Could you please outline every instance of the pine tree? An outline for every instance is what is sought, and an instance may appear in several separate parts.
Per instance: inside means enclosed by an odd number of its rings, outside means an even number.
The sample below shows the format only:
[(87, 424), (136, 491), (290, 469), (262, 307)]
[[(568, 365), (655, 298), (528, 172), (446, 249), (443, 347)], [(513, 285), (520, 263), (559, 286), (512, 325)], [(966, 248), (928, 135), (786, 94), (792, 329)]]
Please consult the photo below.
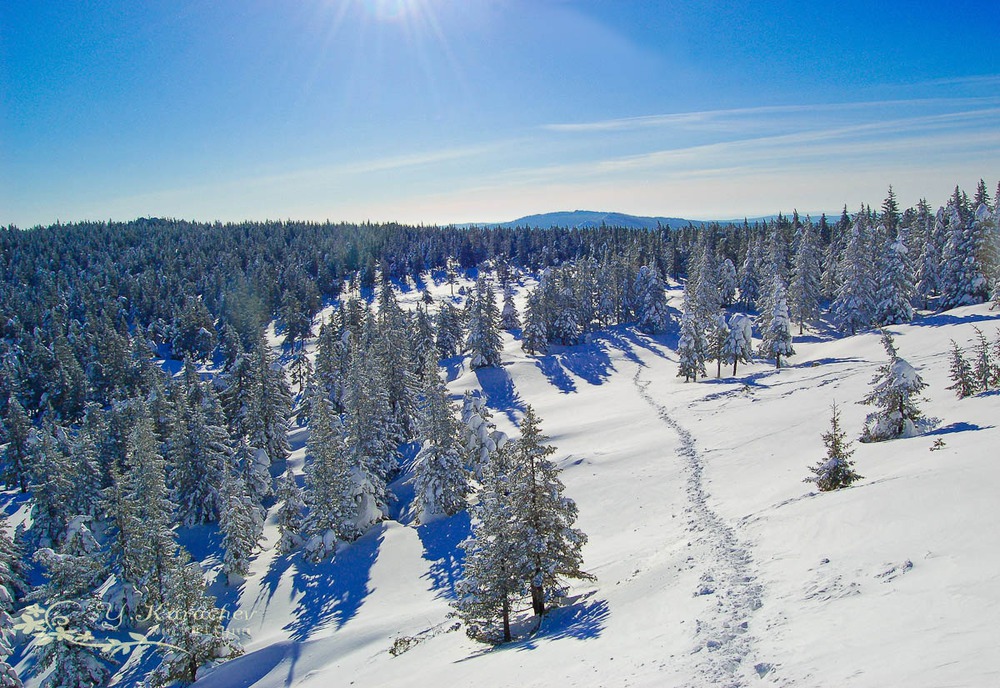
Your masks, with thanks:
[(278, 482), (277, 498), (280, 505), (277, 514), (277, 520), (280, 538), (277, 547), (278, 554), (287, 554), (295, 550), (303, 544), (303, 513), (305, 509), (305, 504), (302, 491), (299, 487), (295, 476), (289, 467)]
[(839, 411), (835, 403), (831, 406), (831, 425), (830, 430), (822, 435), (823, 442), (827, 449), (827, 457), (811, 469), (814, 475), (804, 480), (815, 483), (820, 491), (827, 491), (839, 489), (850, 486), (854, 482), (863, 478), (853, 469), (853, 463), (850, 459), (854, 452), (850, 447), (850, 442), (846, 442), (846, 433), (841, 429)]
[(7, 443), (3, 453), (2, 473), (0, 475), (8, 488), (19, 488), (22, 493), (27, 492), (29, 476), (31, 423), (17, 397), (12, 395), (8, 401), (6, 414), (4, 421)]
[(839, 263), (840, 282), (835, 300), (831, 305), (834, 319), (840, 330), (853, 335), (869, 326), (872, 320), (874, 286), (871, 271), (871, 260), (866, 248), (868, 232), (863, 218), (856, 216), (854, 222), (851, 226), (848, 241), (842, 258)]
[(529, 586), (534, 614), (539, 615), (544, 613), (549, 602), (566, 594), (563, 579), (570, 578), (593, 580), (593, 577), (581, 570), (582, 558), (581, 549), (588, 539), (582, 531), (572, 527), (577, 517), (577, 508), (573, 500), (563, 496), (564, 487), (558, 476), (560, 470), (548, 459), (555, 451), (541, 431), (538, 418), (529, 404), (522, 420), (520, 438), (515, 442), (511, 458), (511, 477), (515, 494), (517, 537), (523, 538), (529, 576)]
[(509, 331), (520, 328), (520, 320), (513, 299), (513, 290), (508, 286), (504, 291), (504, 296), (503, 305), (501, 313), (500, 327), (504, 330)]
[(736, 313), (730, 319), (728, 326), (728, 333), (723, 350), (723, 357), (726, 362), (733, 365), (733, 375), (736, 375), (738, 362), (751, 363), (753, 354), (752, 337), (752, 324), (749, 318), (741, 313)]
[(502, 343), (500, 332), (500, 316), (493, 291), (483, 276), (477, 280), (475, 297), (470, 315), (469, 332), (466, 342), (466, 349), (470, 355), (470, 369), (500, 366)]
[(988, 211), (977, 215), (973, 221), (967, 221), (958, 207), (951, 206), (948, 212), (948, 239), (943, 251), (942, 306), (947, 309), (959, 306), (981, 303), (987, 300), (990, 288), (988, 276), (994, 263), (994, 246), (995, 238), (990, 231)]
[(699, 331), (695, 318), (686, 308), (681, 319), (680, 334), (678, 346), (679, 364), (678, 377), (685, 377), (685, 382), (696, 381), (699, 375), (706, 376), (705, 361), (705, 338), (703, 333)]
[(816, 235), (812, 228), (811, 224), (807, 224), (802, 231), (795, 257), (793, 278), (789, 287), (790, 313), (799, 326), (799, 335), (803, 334), (804, 323), (816, 320), (819, 316), (819, 304), (821, 296), (821, 249)]
[(546, 354), (548, 345), (547, 316), (544, 310), (544, 304), (541, 290), (537, 288), (528, 293), (525, 311), (524, 326), (522, 334), (522, 349), (529, 354)]
[(173, 682), (192, 683), (198, 678), (198, 671), (204, 667), (239, 656), (243, 651), (239, 641), (223, 627), (224, 611), (215, 606), (215, 599), (207, 593), (201, 565), (189, 562), (189, 558), (183, 550), (170, 575), (165, 593), (160, 629), (166, 645), (159, 647), (163, 659), (151, 676), (153, 686), (165, 686)]
[(650, 334), (657, 334), (667, 330), (668, 314), (667, 304), (662, 282), (654, 267), (641, 266), (634, 284), (635, 304), (635, 314), (638, 330)]
[(510, 623), (513, 604), (527, 592), (527, 573), (523, 546), (512, 526), (517, 512), (508, 475), (514, 444), (508, 443), (500, 448), (484, 466), (479, 500), (470, 508), (472, 523), (472, 534), (461, 545), (466, 553), (462, 578), (456, 586), (457, 598), (454, 605), (470, 637), (490, 642), (509, 642), (512, 638)]
[(949, 372), (949, 376), (953, 384), (946, 389), (954, 390), (960, 399), (975, 394), (976, 390), (976, 382), (971, 365), (965, 357), (963, 352), (954, 340), (950, 340), (952, 346)]
[(414, 475), (413, 479), (418, 522), (426, 523), (441, 515), (448, 516), (454, 515), (466, 507), (470, 486), (461, 439), (461, 427), (456, 418), (444, 387), (440, 383), (426, 392), (421, 423), (423, 439), (422, 446), (414, 461)]
[(910, 274), (905, 243), (905, 231), (902, 231), (897, 237), (885, 250), (879, 273), (878, 285), (875, 301), (875, 322), (880, 325), (900, 324), (910, 322), (913, 316), (911, 301), (914, 295), (914, 289)]
[(461, 410), (462, 436), (462, 443), (466, 466), (477, 476), (482, 474), (483, 467), (489, 462), (491, 458), (507, 441), (507, 435), (497, 429), (493, 423), (491, 414), (483, 396), (466, 392)]
[(126, 451), (126, 470), (122, 475), (115, 466), (112, 470), (112, 484), (105, 492), (104, 512), (108, 514), (110, 549), (110, 566), (116, 582), (104, 592), (112, 614), (127, 620), (136, 619), (162, 602), (167, 578), (171, 572), (177, 547), (175, 534), (172, 529), (174, 506), (169, 500), (165, 477), (165, 462), (159, 452), (159, 442), (154, 433), (152, 419), (143, 411), (128, 439)]
[(773, 304), (772, 317), (761, 344), (761, 350), (766, 356), (775, 358), (775, 366), (780, 369), (782, 356), (789, 357), (795, 353), (792, 343), (792, 337), (784, 288), (780, 278), (775, 278), (772, 295), (770, 300)]
[(13, 622), (11, 616), (15, 608), (17, 600), (27, 591), (28, 587), (24, 579), (23, 563), (21, 550), (8, 534), (9, 525), (6, 515), (0, 512), (0, 688), (22, 688), (22, 683), (15, 670), (7, 661), (13, 653)]
[(893, 338), (889, 332), (882, 332), (882, 343), (890, 359), (887, 363), (880, 366), (872, 381), (873, 389), (860, 403), (876, 407), (876, 411), (867, 416), (865, 427), (861, 439), (864, 443), (913, 436), (917, 433), (917, 423), (923, 418), (915, 401), (926, 385), (913, 367), (904, 359), (899, 357)]
[(762, 280), (760, 272), (762, 260), (761, 256), (762, 248), (759, 238), (751, 241), (744, 261), (741, 267), (739, 278), (739, 284), (740, 302), (746, 310), (754, 310), (760, 297)]
[(66, 445), (64, 430), (50, 427), (39, 432), (31, 450), (31, 460), (32, 464), (30, 490), (32, 497), (32, 532), (39, 547), (55, 547), (73, 517), (72, 508), (74, 486), (70, 478), (72, 468)]
[(992, 358), (988, 341), (982, 331), (978, 327), (974, 329), (976, 336), (976, 342), (973, 353), (973, 377), (977, 391), (982, 392), (988, 391), (997, 377), (997, 365)]
[(308, 513), (302, 526), (302, 531), (308, 556), (316, 562), (334, 554), (338, 540), (353, 541), (359, 534), (356, 522), (358, 508), (355, 499), (356, 485), (351, 473), (348, 450), (345, 445), (339, 420), (332, 414), (328, 400), (321, 396), (313, 400), (310, 422), (310, 432), (306, 448), (307, 455), (305, 501), (308, 506)]
[(84, 517), (78, 517), (69, 524), (59, 552), (44, 547), (36, 552), (34, 559), (46, 569), (48, 581), (32, 595), (32, 599), (41, 601), (50, 609), (55, 609), (59, 612), (51, 617), (57, 625), (57, 635), (49, 642), (39, 645), (37, 661), (40, 669), (53, 668), (40, 684), (44, 688), (90, 688), (106, 685), (111, 675), (108, 665), (97, 649), (80, 640), (93, 639), (93, 632), (99, 628), (104, 616), (104, 606), (94, 591), (105, 580), (106, 570), (98, 543), (86, 525)]
[(926, 202), (922, 201), (918, 208), (917, 227), (921, 228), (925, 238), (922, 243), (918, 263), (915, 291), (920, 300), (921, 305), (924, 309), (928, 308), (931, 298), (940, 294), (941, 284), (941, 277), (942, 249), (946, 235), (944, 208), (939, 209), (932, 224)]
[(170, 467), (169, 479), (172, 499), (177, 508), (177, 520), (186, 527), (216, 521), (220, 513), (219, 494), (227, 466), (231, 463), (232, 451), (231, 441), (217, 397), (212, 387), (198, 379), (187, 359), (185, 381), (179, 390), (175, 402), (176, 415), (172, 424), (172, 432), (168, 446), (167, 457)]
[(461, 318), (456, 308), (451, 303), (442, 303), (438, 311), (435, 324), (436, 334), (436, 345), (440, 358), (445, 359), (457, 355), (462, 338)]
[(733, 305), (736, 301), (736, 296), (738, 287), (736, 267), (730, 258), (725, 258), (719, 265), (717, 290), (720, 297), (721, 307), (727, 308)]
[(262, 509), (252, 498), (242, 476), (233, 466), (223, 481), (219, 497), (221, 508), (219, 520), (219, 528), (222, 535), (223, 561), (222, 572), (226, 574), (229, 585), (240, 584), (250, 570), (250, 559), (263, 533), (264, 513)]

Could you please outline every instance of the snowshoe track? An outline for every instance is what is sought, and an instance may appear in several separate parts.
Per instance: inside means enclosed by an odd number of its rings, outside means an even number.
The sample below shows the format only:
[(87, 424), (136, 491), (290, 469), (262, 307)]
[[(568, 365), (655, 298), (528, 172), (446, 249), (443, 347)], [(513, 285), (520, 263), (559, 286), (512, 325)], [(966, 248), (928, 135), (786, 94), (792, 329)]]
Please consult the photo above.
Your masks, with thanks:
[(696, 645), (692, 650), (706, 685), (737, 688), (749, 685), (746, 676), (762, 677), (769, 672), (771, 665), (758, 663), (753, 667), (748, 666), (754, 643), (750, 628), (751, 615), (761, 606), (762, 589), (754, 575), (752, 558), (745, 544), (740, 542), (735, 532), (709, 505), (703, 481), (703, 461), (699, 454), (693, 436), (671, 416), (666, 408), (655, 401), (648, 391), (649, 381), (640, 380), (641, 367), (634, 377), (633, 381), (641, 397), (656, 410), (660, 418), (680, 439), (678, 453), (682, 459), (687, 477), (686, 493), (689, 501), (685, 511), (692, 536), (692, 553), (688, 560), (691, 565), (702, 570), (699, 584), (692, 594), (705, 598), (705, 608), (696, 621)]

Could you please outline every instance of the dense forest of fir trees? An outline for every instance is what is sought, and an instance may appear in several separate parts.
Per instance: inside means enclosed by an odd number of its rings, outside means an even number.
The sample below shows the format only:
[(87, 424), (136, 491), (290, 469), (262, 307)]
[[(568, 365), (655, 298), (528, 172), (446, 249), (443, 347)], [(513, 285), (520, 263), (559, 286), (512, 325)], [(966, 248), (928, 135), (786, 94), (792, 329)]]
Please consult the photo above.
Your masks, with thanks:
[[(10, 511), (24, 504), (30, 517), (15, 530), (0, 527), (0, 686), (20, 684), (9, 662), (29, 654), (48, 686), (95, 686), (107, 683), (138, 636), (157, 649), (152, 683), (191, 682), (201, 668), (240, 653), (239, 642), (227, 630), (199, 566), (178, 542), (185, 529), (214, 523), (223, 548), (220, 585), (238, 586), (259, 549), (267, 512), (277, 514), (280, 553), (322, 562), (389, 515), (391, 482), (408, 473), (415, 495), (409, 516), (419, 523), (453, 515), (473, 504), (473, 535), (466, 544), (466, 574), (454, 603), (470, 634), (487, 640), (509, 640), (511, 611), (523, 599), (539, 615), (560, 596), (567, 578), (587, 578), (579, 552), (587, 537), (573, 527), (577, 508), (563, 492), (537, 417), (529, 408), (516, 439), (497, 431), (483, 397), (468, 394), (459, 408), (450, 400), (438, 367), (441, 360), (466, 355), (471, 368), (500, 365), (503, 330), (513, 331), (527, 354), (544, 355), (551, 346), (574, 346), (599, 329), (628, 324), (644, 333), (678, 333), (679, 375), (686, 380), (732, 372), (760, 356), (780, 367), (794, 354), (793, 337), (825, 318), (844, 334), (911, 320), (915, 311), (1000, 300), (996, 199), (981, 181), (972, 199), (957, 187), (945, 206), (901, 209), (891, 188), (881, 207), (815, 219), (794, 215), (764, 222), (648, 230), (624, 229), (450, 228), (279, 222), (206, 224), (160, 219), (0, 229), (0, 477), (8, 489)], [(57, 603), (70, 606), (62, 630), (43, 643), (13, 631), (14, 621)], [(447, 298), (436, 300), (427, 291), (416, 309), (401, 308), (393, 284), (423, 285), (428, 278), (452, 285)], [(292, 424), (309, 426), (304, 472), (298, 477), (286, 466)], [(525, 274), (538, 278), (519, 314), (512, 295)], [(666, 280), (684, 286), (683, 312), (667, 308)], [(273, 349), (264, 334), (273, 321), (282, 343)], [(473, 288), (457, 287), (459, 274), (477, 278)], [(315, 339), (315, 356), (306, 356), (305, 341)]]

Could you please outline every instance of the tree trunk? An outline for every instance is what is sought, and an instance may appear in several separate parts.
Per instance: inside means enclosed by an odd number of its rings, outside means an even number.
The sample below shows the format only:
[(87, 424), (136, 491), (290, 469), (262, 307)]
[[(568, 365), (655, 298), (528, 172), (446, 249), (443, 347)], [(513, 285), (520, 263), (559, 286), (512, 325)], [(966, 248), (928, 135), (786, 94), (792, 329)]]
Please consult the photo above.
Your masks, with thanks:
[(510, 605), (509, 598), (505, 595), (503, 600), (502, 609), (503, 630), (504, 636), (503, 635), (504, 642), (510, 642), (512, 639), (510, 627)]
[(544, 593), (542, 585), (536, 585), (532, 584), (531, 588), (531, 592), (533, 611), (536, 616), (539, 616), (545, 613), (544, 598)]
[(738, 359), (734, 356), (733, 369), (733, 373), (732, 373), (735, 378), (737, 371), (737, 369)]

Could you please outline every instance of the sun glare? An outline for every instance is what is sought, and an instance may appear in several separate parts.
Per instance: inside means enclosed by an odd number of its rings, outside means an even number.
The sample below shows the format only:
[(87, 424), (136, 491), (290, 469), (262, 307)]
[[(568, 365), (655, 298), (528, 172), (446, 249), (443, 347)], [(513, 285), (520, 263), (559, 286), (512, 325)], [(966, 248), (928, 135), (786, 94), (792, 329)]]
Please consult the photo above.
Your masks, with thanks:
[(383, 21), (401, 21), (419, 12), (421, 0), (362, 0), (363, 7), (377, 19)]

